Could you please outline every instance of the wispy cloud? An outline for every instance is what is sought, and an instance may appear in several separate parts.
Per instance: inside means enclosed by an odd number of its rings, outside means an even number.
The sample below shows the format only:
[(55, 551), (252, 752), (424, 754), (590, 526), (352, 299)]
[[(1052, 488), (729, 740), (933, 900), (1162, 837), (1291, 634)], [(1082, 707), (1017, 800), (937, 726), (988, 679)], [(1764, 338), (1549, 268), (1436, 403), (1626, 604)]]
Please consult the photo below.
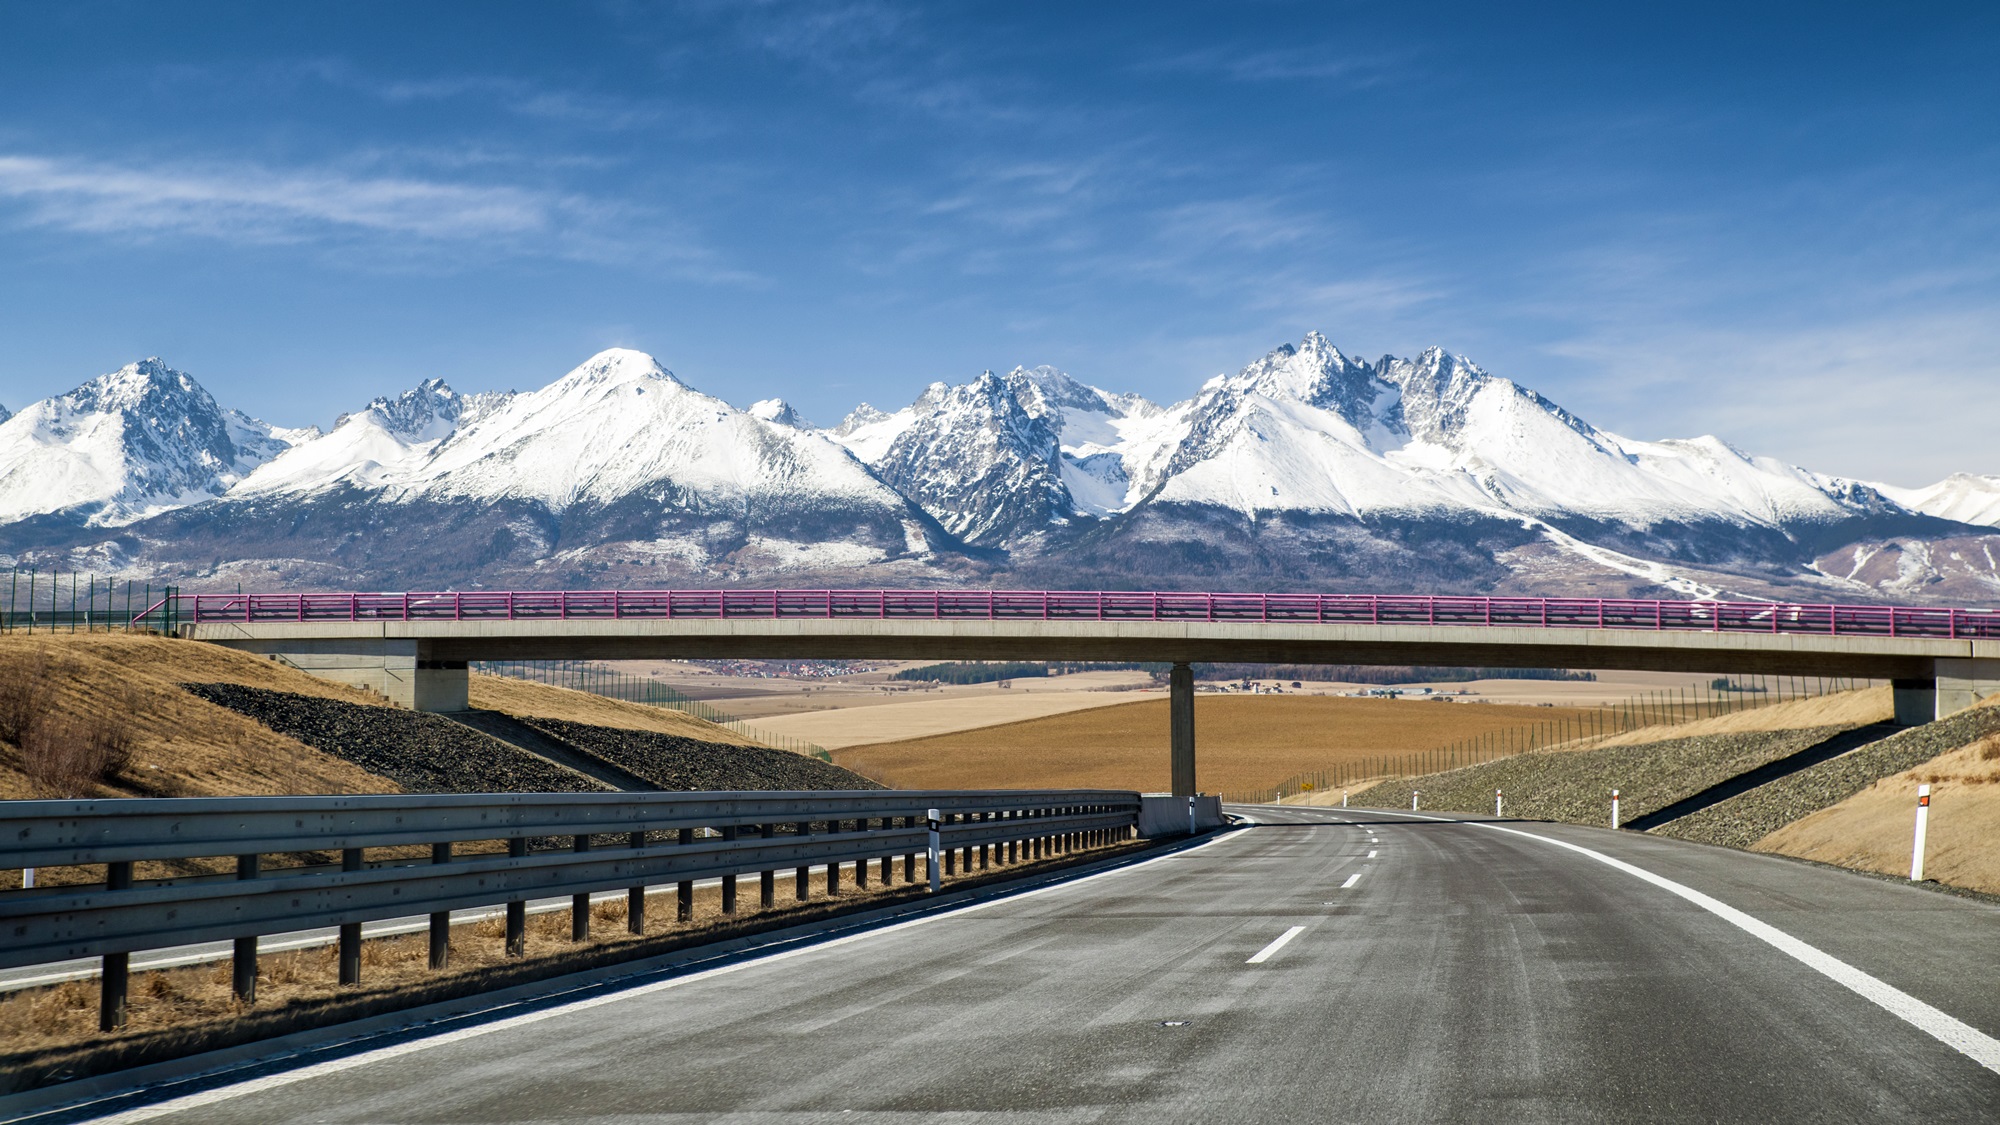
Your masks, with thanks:
[(331, 168), (277, 169), (244, 163), (136, 165), (21, 154), (0, 154), (0, 217), (10, 211), (16, 225), (135, 240), (190, 236), (237, 244), (313, 244), (340, 255), (360, 244), (376, 251), (382, 264), (404, 263), (447, 251), (454, 260), (512, 256), (542, 256), (660, 268), (713, 281), (747, 282), (752, 275), (722, 266), (680, 222), (634, 211), (623, 203), (519, 185), (465, 183), (397, 175), (359, 175)]
[(557, 197), (509, 186), (473, 186), (394, 177), (357, 178), (333, 172), (277, 172), (255, 167), (129, 167), (28, 155), (0, 155), (0, 196), (22, 206), (21, 221), (32, 225), (99, 233), (188, 233), (239, 241), (289, 241), (329, 228), (440, 239), (488, 238), (546, 232), (556, 224), (564, 203)]
[(447, 75), (416, 79), (391, 77), (368, 73), (339, 58), (327, 58), (287, 64), (282, 74), (289, 80), (302, 76), (355, 92), (390, 105), (463, 100), (484, 102), (514, 116), (600, 132), (665, 129), (677, 135), (710, 135), (722, 127), (713, 115), (686, 105), (654, 99), (633, 98), (549, 85), (512, 77), (473, 74)]
[[(1729, 327), (1684, 323), (1635, 326), (1573, 338), (1545, 349), (1552, 355), (1580, 362), (1596, 375), (1572, 397), (1593, 421), (1639, 438), (1682, 437), (1712, 432), (1751, 452), (1771, 455), (1823, 472), (1914, 487), (1959, 471), (2000, 473), (2000, 460), (1990, 436), (2000, 424), (2000, 404), (1992, 393), (1992, 375), (1980, 357), (2000, 354), (2000, 323), (1985, 306), (1889, 311), (1837, 325)], [(1517, 378), (1533, 385), (1531, 372)]]
[(1371, 85), (1388, 80), (1395, 72), (1407, 69), (1411, 56), (1402, 52), (1361, 53), (1327, 44), (1271, 49), (1217, 46), (1197, 51), (1162, 55), (1141, 61), (1131, 69), (1143, 73), (1171, 73), (1205, 75), (1238, 82), (1333, 81), (1355, 86)]

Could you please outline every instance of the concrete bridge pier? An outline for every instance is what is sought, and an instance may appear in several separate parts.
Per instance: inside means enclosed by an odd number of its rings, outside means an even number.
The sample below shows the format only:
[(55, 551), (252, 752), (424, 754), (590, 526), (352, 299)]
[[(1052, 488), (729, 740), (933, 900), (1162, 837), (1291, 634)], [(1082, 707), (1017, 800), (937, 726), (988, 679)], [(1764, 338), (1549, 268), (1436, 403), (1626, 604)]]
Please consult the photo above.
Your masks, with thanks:
[(1172, 792), (1177, 798), (1196, 795), (1194, 700), (1194, 681), (1190, 663), (1178, 662), (1172, 665), (1169, 678), (1170, 698), (1170, 731)]
[(1965, 659), (1941, 658), (1936, 661), (1936, 717), (1944, 717), (1972, 707), (1982, 700), (2000, 694), (2000, 659)]
[(455, 712), (469, 709), (469, 675), (467, 661), (436, 658), (432, 643), (413, 639), (373, 638), (307, 638), (283, 639), (231, 639), (223, 641), (231, 647), (262, 654), (313, 675), (374, 691), (400, 706), (426, 712)]
[(1985, 699), (2000, 694), (2000, 658), (1938, 658), (1934, 663), (1934, 672), (1931, 678), (1892, 679), (1896, 723), (1903, 725), (1920, 725), (1964, 711)]

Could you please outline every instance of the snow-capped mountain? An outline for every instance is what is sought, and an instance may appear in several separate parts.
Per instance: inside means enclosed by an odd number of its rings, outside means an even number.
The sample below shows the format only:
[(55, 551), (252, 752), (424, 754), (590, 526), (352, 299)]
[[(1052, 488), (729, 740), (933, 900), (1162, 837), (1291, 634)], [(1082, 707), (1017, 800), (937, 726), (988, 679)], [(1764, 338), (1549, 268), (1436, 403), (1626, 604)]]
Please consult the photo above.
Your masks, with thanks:
[(934, 384), (893, 413), (863, 404), (833, 429), (819, 430), (779, 398), (738, 409), (686, 385), (644, 353), (609, 349), (539, 390), (462, 395), (435, 378), (338, 419), (328, 432), (280, 430), (220, 407), (190, 378), (149, 359), (0, 421), (0, 552), (185, 576), (190, 568), (299, 583), (416, 586), (723, 582), (1131, 584), (1861, 598), (2000, 601), (2000, 478), (1963, 476), (1911, 491), (1831, 477), (1739, 451), (1716, 437), (1645, 442), (1599, 429), (1533, 391), (1443, 350), (1361, 361), (1314, 332), (1167, 406), (1089, 386), (1050, 366)]
[(10, 522), (57, 512), (93, 525), (117, 525), (220, 496), (260, 465), (318, 431), (280, 429), (221, 406), (190, 377), (151, 357), (90, 381), (68, 393), (31, 404), (0, 423), (0, 521)]
[(644, 353), (614, 348), (599, 354), (547, 386), (531, 392), (461, 395), (436, 380), (342, 418), (330, 432), (271, 461), (214, 504), (180, 510), (145, 527), (170, 541), (227, 535), (261, 557), (281, 558), (286, 573), (318, 574), (328, 560), (359, 573), (422, 574), (427, 582), (455, 581), (494, 565), (565, 574), (571, 583), (608, 570), (694, 574), (838, 570), (928, 557), (950, 537), (837, 444), (813, 430), (752, 415), (690, 388)]
[(1159, 424), (1160, 408), (1137, 395), (1114, 395), (1080, 383), (1059, 370), (1046, 367), (1017, 368), (1000, 377), (988, 372), (961, 387), (934, 382), (913, 405), (888, 415), (864, 403), (829, 434), (956, 535), (973, 544), (1001, 543), (1067, 523), (1075, 516), (1102, 516), (1127, 509), (1142, 496), (1173, 427)]
[(1715, 437), (1645, 443), (1597, 429), (1534, 392), (1435, 347), (1410, 360), (1357, 361), (1316, 333), (1206, 384), (1192, 400), (1167, 408), (1086, 387), (1052, 369), (1017, 369), (1004, 379), (987, 374), (958, 388), (934, 383), (913, 405), (891, 415), (864, 406), (833, 434), (951, 529), (972, 538), (1030, 534), (1077, 517), (1117, 515), (1144, 503), (1208, 506), (1245, 515), (1294, 512), (1351, 517), (1490, 516), (1599, 521), (1637, 529), (1717, 521), (1774, 528), (1843, 519), (1881, 496), (1837, 492), (1805, 470), (1741, 453)]
[(237, 498), (289, 492), (307, 494), (338, 486), (371, 488), (383, 486), (414, 470), (461, 426), (471, 424), (509, 402), (513, 392), (492, 392), (463, 396), (435, 378), (394, 398), (377, 398), (361, 411), (339, 417), (327, 434), (298, 444), (259, 467), (230, 491)]
[(2000, 476), (1985, 476), (1960, 473), (1927, 487), (1915, 489), (1900, 489), (1887, 486), (1876, 486), (1883, 495), (1906, 508), (1949, 520), (1972, 525), (2000, 527)]

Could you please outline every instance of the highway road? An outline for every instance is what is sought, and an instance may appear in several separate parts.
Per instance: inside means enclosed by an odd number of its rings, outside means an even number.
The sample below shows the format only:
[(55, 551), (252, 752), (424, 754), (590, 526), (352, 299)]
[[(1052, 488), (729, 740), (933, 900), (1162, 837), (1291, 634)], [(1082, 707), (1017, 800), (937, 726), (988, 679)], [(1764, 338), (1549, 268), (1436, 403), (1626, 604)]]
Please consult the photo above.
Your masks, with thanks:
[(477, 1026), (358, 1047), (314, 1064), (119, 1112), (112, 1120), (184, 1123), (482, 1123), (716, 1121), (1320, 1122), (1997, 1121), (2000, 1103), (2000, 907), (1779, 859), (1606, 830), (1366, 811), (1262, 808), (1242, 811), (1264, 822), (1186, 851), (1086, 879), (684, 977), (643, 979), (619, 990)]

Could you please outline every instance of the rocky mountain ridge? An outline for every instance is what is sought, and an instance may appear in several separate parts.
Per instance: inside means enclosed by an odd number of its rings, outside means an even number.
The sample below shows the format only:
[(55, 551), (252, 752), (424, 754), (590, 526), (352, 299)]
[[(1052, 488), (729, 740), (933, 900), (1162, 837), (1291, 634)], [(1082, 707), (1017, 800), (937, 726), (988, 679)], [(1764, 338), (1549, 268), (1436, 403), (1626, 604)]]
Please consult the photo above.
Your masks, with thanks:
[(1533, 391), (1436, 347), (1409, 359), (1357, 360), (1314, 332), (1167, 406), (1092, 387), (1048, 366), (934, 384), (894, 413), (865, 405), (824, 431), (775, 398), (740, 410), (688, 386), (643, 353), (612, 348), (537, 391), (462, 395), (436, 379), (337, 419), (329, 431), (280, 429), (222, 408), (191, 378), (148, 359), (0, 420), (0, 551), (19, 559), (145, 574), (251, 575), (265, 583), (393, 586), (734, 583), (1151, 585), (1772, 596), (1818, 600), (2000, 600), (2000, 479), (1962, 474), (1921, 490), (1833, 478), (1737, 450), (1715, 437), (1644, 442), (1601, 430)]

